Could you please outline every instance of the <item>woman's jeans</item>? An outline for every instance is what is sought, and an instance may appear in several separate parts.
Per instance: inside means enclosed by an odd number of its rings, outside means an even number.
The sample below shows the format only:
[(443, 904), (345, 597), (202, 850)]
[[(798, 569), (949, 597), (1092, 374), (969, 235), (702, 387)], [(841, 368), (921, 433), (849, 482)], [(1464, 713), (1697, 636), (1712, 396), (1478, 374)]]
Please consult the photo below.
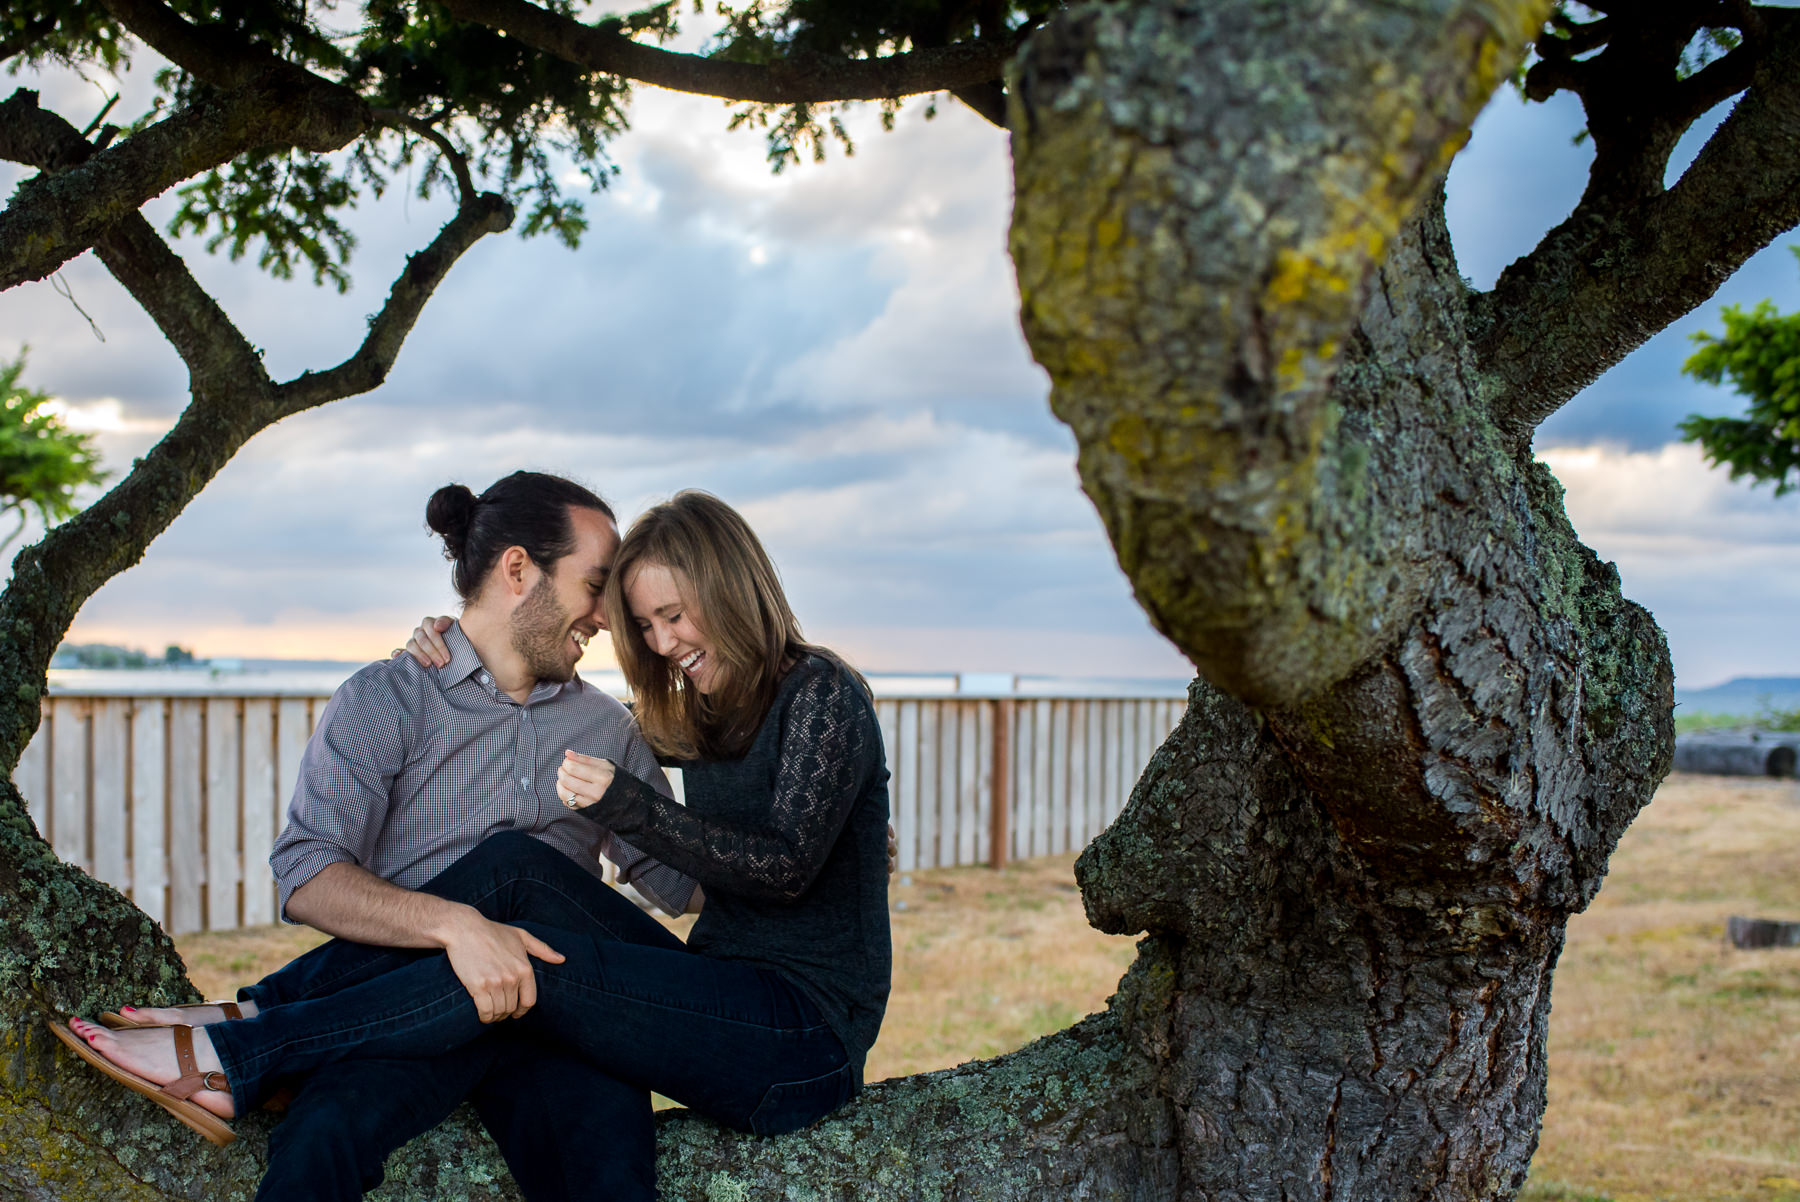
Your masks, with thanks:
[[(844, 1049), (809, 999), (774, 970), (695, 954), (657, 923), (555, 849), (516, 832), (490, 838), (429, 884), (428, 891), (469, 903), (489, 918), (527, 929), (566, 958), (560, 965), (534, 961), (539, 1001), (523, 1018), (485, 1026), (445, 955), (334, 942), (314, 950), (240, 995), (258, 1004), (258, 1016), (208, 1028), (241, 1114), (260, 1104), (278, 1077), (310, 1073), (346, 1058), (433, 1058), (508, 1027), (591, 1063), (622, 1082), (657, 1091), (724, 1124), (760, 1134), (776, 1134), (806, 1125), (846, 1102), (857, 1085)], [(579, 1111), (565, 1115), (567, 1139), (594, 1138)]]

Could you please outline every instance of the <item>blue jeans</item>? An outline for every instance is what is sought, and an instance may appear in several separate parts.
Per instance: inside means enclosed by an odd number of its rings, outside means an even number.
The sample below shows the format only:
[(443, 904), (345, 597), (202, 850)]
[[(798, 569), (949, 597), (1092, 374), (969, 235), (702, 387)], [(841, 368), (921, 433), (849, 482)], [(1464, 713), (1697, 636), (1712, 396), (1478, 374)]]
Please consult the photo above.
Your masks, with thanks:
[[(523, 835), (502, 835), (488, 841), (446, 872), (457, 895), (491, 918), (523, 926), (566, 957), (562, 964), (535, 963), (539, 1003), (524, 1017), (494, 1028), (482, 1025), (467, 993), (442, 954), (329, 943), (244, 994), (260, 1006), (257, 1018), (215, 1025), (210, 1032), (241, 1113), (257, 1105), (280, 1077), (314, 1072), (351, 1057), (389, 1059), (437, 1057), (510, 1027), (565, 1050), (623, 1082), (659, 1092), (729, 1126), (768, 1135), (802, 1127), (846, 1102), (857, 1085), (844, 1048), (808, 998), (781, 974), (755, 965), (700, 956), (554, 849)], [(564, 1112), (558, 1130), (570, 1141), (597, 1129), (585, 1107)], [(559, 913), (562, 927), (528, 918)]]
[[(649, 1093), (508, 1025), (463, 1048), (433, 1058), (347, 1058), (290, 1082), (299, 1092), (270, 1136), (268, 1168), (257, 1196), (260, 1202), (354, 1202), (382, 1182), (385, 1160), (395, 1149), (439, 1124), (467, 1097), (492, 1134), (527, 1202), (590, 1198), (645, 1202), (654, 1199), (654, 1123)], [(540, 859), (544, 844), (520, 834), (493, 838), (421, 888), (469, 904), (494, 893), (510, 862), (537, 887), (507, 889), (510, 903), (540, 921), (564, 925), (593, 924), (620, 937), (680, 949), (680, 941), (633, 906), (618, 909), (619, 894), (559, 854)], [(334, 939), (238, 994), (263, 1008), (320, 997), (417, 959), (428, 953), (378, 948)], [(583, 1113), (608, 1132), (607, 1155), (598, 1157), (559, 1130), (559, 1120), (572, 1113)]]
[[(468, 1097), (499, 1147), (524, 1197), (531, 1202), (561, 1202), (585, 1198), (650, 1202), (654, 1201), (654, 1121), (648, 1092), (613, 1078), (559, 1049), (542, 1046), (518, 1033), (498, 1032), (445, 1056), (410, 1059), (351, 1058), (334, 1063), (305, 1078), (284, 1119), (270, 1133), (268, 1166), (257, 1195), (258, 1202), (356, 1202), (383, 1181), (386, 1159), (395, 1149), (439, 1124)], [(592, 1117), (607, 1133), (606, 1156), (596, 1156), (559, 1132), (558, 1123), (572, 1111)], [(427, 1181), (419, 1192), (437, 1193)]]

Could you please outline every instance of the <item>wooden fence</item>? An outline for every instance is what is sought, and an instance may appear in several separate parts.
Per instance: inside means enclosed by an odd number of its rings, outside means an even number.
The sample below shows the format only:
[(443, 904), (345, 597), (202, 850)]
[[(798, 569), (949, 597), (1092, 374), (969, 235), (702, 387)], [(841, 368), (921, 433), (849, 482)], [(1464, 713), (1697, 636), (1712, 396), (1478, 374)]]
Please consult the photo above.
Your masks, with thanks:
[[(266, 858), (284, 820), (303, 750), (326, 696), (88, 696), (55, 694), (44, 701), (42, 723), (13, 776), (40, 831), (63, 859), (112, 884), (174, 934), (276, 922), (276, 895)], [(1114, 819), (1151, 754), (1178, 721), (1185, 703), (1173, 699), (947, 697), (882, 699), (876, 702), (892, 773), (890, 794), (903, 871), (940, 866), (990, 864), (1078, 849)]]

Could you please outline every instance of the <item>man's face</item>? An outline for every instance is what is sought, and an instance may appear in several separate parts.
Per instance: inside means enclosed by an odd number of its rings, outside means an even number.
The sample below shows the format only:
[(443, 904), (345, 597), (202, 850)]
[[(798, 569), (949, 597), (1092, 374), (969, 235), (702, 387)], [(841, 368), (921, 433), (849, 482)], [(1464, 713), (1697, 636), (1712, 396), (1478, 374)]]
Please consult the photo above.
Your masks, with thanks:
[(605, 629), (601, 600), (610, 566), (621, 543), (615, 522), (595, 510), (570, 507), (574, 548), (545, 571), (534, 568), (537, 578), (510, 617), (512, 647), (523, 657), (529, 671), (540, 681), (565, 681), (570, 679), (590, 637)]

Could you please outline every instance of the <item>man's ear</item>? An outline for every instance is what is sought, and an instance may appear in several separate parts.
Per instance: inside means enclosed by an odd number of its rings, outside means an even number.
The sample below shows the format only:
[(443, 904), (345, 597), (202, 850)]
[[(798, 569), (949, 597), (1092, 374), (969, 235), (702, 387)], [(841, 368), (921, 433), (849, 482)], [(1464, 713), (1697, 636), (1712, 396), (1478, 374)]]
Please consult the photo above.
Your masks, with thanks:
[(521, 546), (515, 545), (505, 549), (498, 558), (497, 566), (503, 586), (512, 596), (523, 596), (528, 590), (531, 583), (531, 570), (534, 566), (528, 552)]

